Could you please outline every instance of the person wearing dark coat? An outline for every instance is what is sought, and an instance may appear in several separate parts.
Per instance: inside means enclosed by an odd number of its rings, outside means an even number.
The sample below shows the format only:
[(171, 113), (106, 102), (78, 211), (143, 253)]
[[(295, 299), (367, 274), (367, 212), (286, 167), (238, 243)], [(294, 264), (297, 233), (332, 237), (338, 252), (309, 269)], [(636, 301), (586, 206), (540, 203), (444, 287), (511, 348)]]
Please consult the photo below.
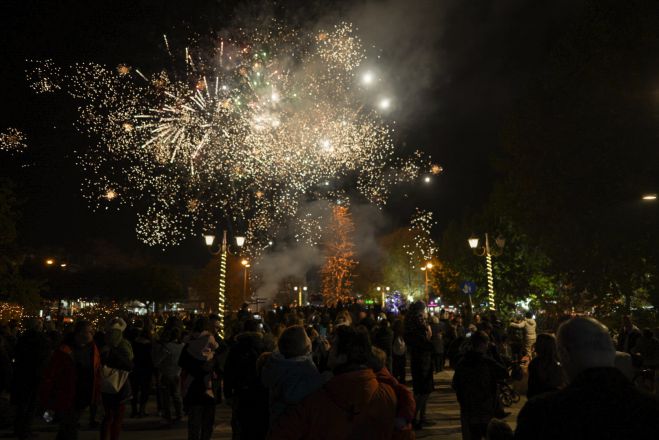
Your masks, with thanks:
[(392, 366), (392, 351), (394, 335), (389, 321), (384, 313), (381, 313), (378, 319), (378, 324), (373, 329), (371, 338), (372, 342), (372, 345), (382, 350), (386, 356), (386, 363), (385, 365), (389, 371), (393, 371)]
[(426, 419), (426, 406), (430, 393), (434, 390), (433, 363), (432, 359), (434, 348), (431, 342), (431, 331), (426, 319), (426, 307), (424, 301), (417, 301), (411, 305), (405, 318), (405, 324), (404, 336), (405, 342), (410, 354), (410, 359), (413, 389), (417, 406), (417, 416), (414, 423), (415, 429), (420, 429), (424, 426), (435, 424)]
[(100, 401), (100, 389), (101, 373), (100, 356), (97, 348), (93, 341), (93, 332), (89, 322), (83, 320), (76, 322), (73, 332), (65, 337), (62, 344), (53, 354), (45, 370), (39, 392), (41, 407), (55, 413), (60, 422), (56, 440), (76, 440), (78, 436), (80, 414), (91, 404)]
[(232, 421), (233, 439), (248, 440), (257, 440), (265, 438), (269, 426), (268, 391), (261, 381), (257, 371), (256, 363), (262, 353), (273, 350), (274, 346), (266, 344), (263, 335), (259, 330), (258, 321), (248, 318), (244, 323), (243, 332), (236, 337), (234, 344), (229, 350), (225, 365), (224, 375), (224, 393), (226, 400), (232, 404)]
[(434, 371), (437, 372), (443, 371), (444, 363), (444, 346), (442, 326), (440, 321), (437, 316), (433, 316), (430, 321), (430, 327), (432, 334), (431, 338), (431, 342), (433, 346), (433, 361)]
[(213, 432), (217, 391), (216, 387), (216, 381), (208, 379), (216, 373), (217, 365), (217, 356), (214, 350), (208, 350), (208, 358), (200, 359), (193, 355), (194, 351), (190, 349), (191, 345), (195, 345), (196, 337), (205, 338), (210, 329), (209, 319), (199, 317), (194, 323), (192, 336), (186, 343), (181, 352), (178, 363), (181, 368), (181, 380), (183, 392), (183, 403), (188, 410), (188, 440), (210, 440)]
[(569, 380), (569, 385), (562, 390), (537, 396), (529, 400), (519, 413), (515, 435), (516, 440), (535, 439), (539, 440), (572, 439), (586, 440), (617, 439), (656, 439), (659, 432), (659, 402), (656, 398), (637, 389), (615, 366), (616, 350), (607, 328), (599, 322), (591, 318), (577, 317), (563, 323), (559, 328), (557, 337), (559, 358)]
[(145, 325), (144, 327), (134, 339), (130, 341), (134, 355), (134, 368), (130, 375), (131, 389), (133, 394), (131, 403), (132, 407), (131, 417), (142, 417), (146, 416), (146, 408), (151, 388), (154, 372), (154, 367), (152, 357), (152, 352), (153, 338), (149, 326)]
[(13, 388), (11, 398), (16, 408), (14, 423), (14, 433), (20, 439), (30, 438), (32, 422), (36, 411), (37, 397), (42, 375), (50, 357), (52, 348), (48, 339), (42, 331), (42, 321), (37, 318), (29, 318), (26, 323), (26, 330), (18, 338), (14, 353), (14, 372), (12, 384)]
[(636, 326), (633, 323), (631, 316), (625, 315), (622, 320), (622, 326), (620, 330), (616, 349), (621, 352), (631, 353), (637, 341), (642, 335), (640, 329)]
[(506, 368), (487, 355), (490, 339), (484, 331), (476, 331), (469, 339), (469, 349), (456, 366), (452, 384), (455, 390), (459, 404), (463, 438), (469, 440), (480, 440), (486, 437), (488, 423), (494, 418), (498, 411), (498, 402), (497, 383), (509, 376)]
[(535, 346), (536, 355), (531, 361), (528, 368), (528, 380), (527, 397), (530, 399), (536, 395), (561, 389), (565, 384), (566, 380), (564, 372), (558, 359), (556, 340), (553, 335), (546, 333), (541, 333), (537, 338)]

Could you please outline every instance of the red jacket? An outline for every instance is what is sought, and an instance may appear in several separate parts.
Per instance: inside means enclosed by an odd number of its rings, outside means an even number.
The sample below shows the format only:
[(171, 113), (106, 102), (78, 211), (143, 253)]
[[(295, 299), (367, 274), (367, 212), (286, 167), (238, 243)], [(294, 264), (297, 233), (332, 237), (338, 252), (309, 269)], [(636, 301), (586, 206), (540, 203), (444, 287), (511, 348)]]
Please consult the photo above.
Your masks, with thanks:
[(313, 393), (296, 406), (285, 413), (274, 423), (268, 435), (269, 440), (289, 439), (330, 440), (358, 439), (363, 440), (390, 440), (394, 430), (394, 419), (396, 415), (396, 395), (391, 387), (383, 383), (379, 383), (374, 372), (370, 369), (363, 369), (334, 376), (324, 387)]
[(377, 379), (380, 383), (384, 383), (390, 386), (395, 392), (398, 404), (397, 405), (396, 417), (403, 418), (409, 422), (413, 421), (415, 415), (416, 405), (413, 394), (406, 386), (400, 384), (391, 374), (386, 367), (376, 372)]
[(413, 394), (406, 386), (400, 384), (391, 374), (386, 367), (384, 367), (376, 373), (378, 382), (389, 385), (396, 394), (397, 402), (396, 417), (403, 419), (407, 422), (405, 427), (400, 430), (395, 430), (394, 435), (391, 439), (401, 440), (405, 439), (412, 440), (416, 438), (411, 423), (415, 417), (416, 405)]
[[(76, 378), (76, 369), (72, 349), (68, 344), (63, 344), (53, 353), (48, 366), (45, 370), (40, 390), (40, 400), (43, 408), (60, 412), (67, 412), (73, 409), (75, 402)], [(100, 398), (100, 390), (101, 370), (100, 355), (96, 346), (92, 341), (93, 359), (93, 378), (91, 402), (98, 402)]]

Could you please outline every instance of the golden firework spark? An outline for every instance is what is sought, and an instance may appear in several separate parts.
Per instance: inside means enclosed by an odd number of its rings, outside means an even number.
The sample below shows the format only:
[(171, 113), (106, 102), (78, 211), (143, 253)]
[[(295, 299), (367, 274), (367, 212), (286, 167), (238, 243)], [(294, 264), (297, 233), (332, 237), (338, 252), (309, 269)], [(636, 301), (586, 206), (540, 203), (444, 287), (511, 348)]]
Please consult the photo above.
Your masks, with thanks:
[(185, 61), (149, 74), (123, 64), (113, 70), (91, 62), (72, 65), (64, 74), (52, 64), (42, 65), (28, 77), (36, 92), (61, 86), (80, 103), (80, 126), (98, 143), (90, 146), (78, 159), (87, 176), (83, 188), (93, 205), (100, 198), (112, 202), (121, 191), (120, 203), (137, 207), (137, 236), (146, 243), (163, 247), (173, 245), (226, 217), (246, 225), (250, 247), (261, 248), (283, 224), (295, 219), (301, 202), (311, 197), (349, 205), (342, 181), (354, 185), (364, 199), (378, 205), (386, 203), (392, 185), (414, 179), (430, 166), (423, 157), (397, 158), (390, 125), (367, 98), (358, 92), (361, 79), (355, 73), (367, 55), (351, 23), (342, 23), (319, 33), (307, 33), (272, 22), (270, 27), (228, 31), (213, 51), (190, 47), (180, 49), (165, 37), (168, 58), (177, 57)]

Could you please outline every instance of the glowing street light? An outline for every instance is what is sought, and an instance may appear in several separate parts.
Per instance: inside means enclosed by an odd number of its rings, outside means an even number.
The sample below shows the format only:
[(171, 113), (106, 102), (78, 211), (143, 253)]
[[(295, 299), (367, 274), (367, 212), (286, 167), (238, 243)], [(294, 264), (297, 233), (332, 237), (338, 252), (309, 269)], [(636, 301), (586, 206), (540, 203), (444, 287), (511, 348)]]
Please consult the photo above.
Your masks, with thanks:
[(204, 236), (205, 244), (209, 247), (213, 245), (215, 239), (215, 235), (211, 234), (205, 234)]
[(55, 264), (55, 261), (56, 260), (48, 258), (50, 259), (46, 259), (45, 262), (46, 265), (51, 266)]
[(657, 195), (655, 194), (646, 194), (642, 196), (642, 200), (647, 201), (654, 201), (657, 199)]

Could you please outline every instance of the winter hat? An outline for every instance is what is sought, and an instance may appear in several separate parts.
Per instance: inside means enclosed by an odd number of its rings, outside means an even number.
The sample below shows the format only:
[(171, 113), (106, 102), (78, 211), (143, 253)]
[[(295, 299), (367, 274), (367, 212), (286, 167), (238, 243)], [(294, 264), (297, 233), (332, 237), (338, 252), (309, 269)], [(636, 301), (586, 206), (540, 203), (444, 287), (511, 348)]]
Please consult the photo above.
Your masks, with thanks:
[(114, 329), (118, 330), (122, 332), (126, 329), (127, 325), (125, 321), (121, 318), (120, 317), (116, 317), (111, 321), (110, 330)]
[(421, 313), (426, 309), (426, 304), (422, 300), (418, 300), (411, 305), (409, 309), (410, 313), (414, 314)]

